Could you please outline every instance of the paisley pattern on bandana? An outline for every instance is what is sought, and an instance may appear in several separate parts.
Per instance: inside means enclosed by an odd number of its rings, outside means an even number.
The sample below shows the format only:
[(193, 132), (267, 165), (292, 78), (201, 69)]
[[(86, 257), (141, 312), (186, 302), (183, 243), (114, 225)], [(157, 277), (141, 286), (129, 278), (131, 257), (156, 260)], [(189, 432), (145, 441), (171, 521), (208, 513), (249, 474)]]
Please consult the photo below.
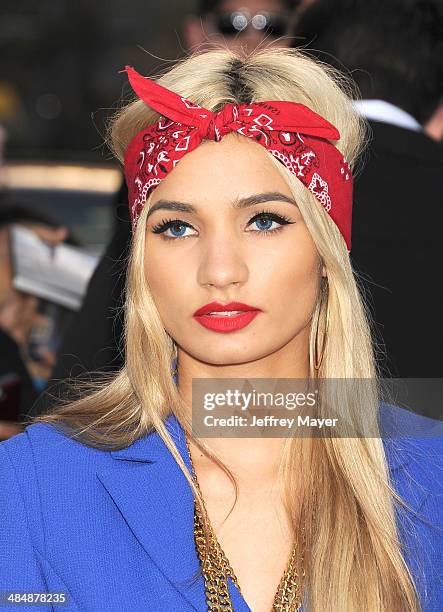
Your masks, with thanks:
[(264, 147), (304, 184), (321, 204), (337, 225), (345, 240), (349, 251), (351, 246), (352, 192), (352, 177), (350, 167), (340, 152), (329, 140), (339, 140), (339, 132), (333, 125), (304, 105), (293, 102), (277, 101), (260, 102), (249, 104), (225, 104), (219, 112), (213, 112), (194, 103), (140, 75), (130, 67), (125, 67), (134, 90), (145, 103), (161, 115), (159, 120), (138, 133), (129, 144), (125, 157), (125, 173), (129, 194), (129, 203), (132, 226), (134, 231), (149, 194), (188, 152), (196, 148), (205, 139), (219, 141), (230, 132), (236, 132), (253, 140)]

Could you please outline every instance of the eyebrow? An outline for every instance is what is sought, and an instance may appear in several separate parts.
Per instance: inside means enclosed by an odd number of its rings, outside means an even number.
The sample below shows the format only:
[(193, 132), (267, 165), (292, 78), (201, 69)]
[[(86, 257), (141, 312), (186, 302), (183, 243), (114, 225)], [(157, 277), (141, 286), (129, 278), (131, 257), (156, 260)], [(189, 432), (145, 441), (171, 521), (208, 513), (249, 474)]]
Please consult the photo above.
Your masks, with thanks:
[[(246, 197), (234, 200), (231, 205), (235, 209), (242, 209), (267, 202), (274, 201), (282, 201), (298, 206), (295, 200), (279, 192), (265, 192), (267, 193), (256, 194)], [(162, 199), (156, 202), (149, 210), (147, 214), (147, 218), (157, 210), (164, 210), (196, 213), (197, 209), (193, 205), (179, 201), (165, 200)]]

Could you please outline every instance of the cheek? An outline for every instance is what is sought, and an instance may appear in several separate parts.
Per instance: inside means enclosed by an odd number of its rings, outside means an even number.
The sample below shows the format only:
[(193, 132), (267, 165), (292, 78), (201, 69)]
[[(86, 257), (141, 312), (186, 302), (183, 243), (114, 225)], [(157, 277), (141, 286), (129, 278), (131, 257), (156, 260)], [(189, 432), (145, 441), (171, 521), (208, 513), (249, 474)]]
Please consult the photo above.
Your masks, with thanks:
[(150, 253), (149, 244), (146, 252), (144, 266), (145, 279), (150, 289), (153, 300), (165, 325), (169, 327), (177, 318), (177, 314), (180, 310), (180, 306), (182, 301), (180, 298), (186, 291), (189, 275), (186, 271), (185, 266), (174, 256), (169, 257), (167, 252), (160, 253), (155, 247)]
[(173, 281), (168, 277), (172, 270), (168, 270), (167, 260), (158, 256), (156, 249), (149, 249), (149, 244), (147, 244), (144, 265), (145, 278), (151, 292), (153, 299), (157, 306), (168, 297), (165, 293), (167, 293), (168, 287), (173, 286)]
[[(291, 249), (284, 258), (280, 254), (273, 260), (268, 260), (264, 270), (266, 278), (267, 297), (270, 301), (270, 305), (277, 318), (284, 317), (280, 320), (291, 320), (305, 324), (310, 318), (317, 299), (319, 288), (319, 258), (315, 249)], [(263, 275), (263, 266), (260, 271)]]
[(160, 286), (168, 283), (168, 278), (172, 281), (177, 268), (177, 257), (174, 256), (174, 249), (169, 246), (160, 236), (155, 236), (147, 229), (145, 239), (144, 268), (146, 280), (151, 287)]

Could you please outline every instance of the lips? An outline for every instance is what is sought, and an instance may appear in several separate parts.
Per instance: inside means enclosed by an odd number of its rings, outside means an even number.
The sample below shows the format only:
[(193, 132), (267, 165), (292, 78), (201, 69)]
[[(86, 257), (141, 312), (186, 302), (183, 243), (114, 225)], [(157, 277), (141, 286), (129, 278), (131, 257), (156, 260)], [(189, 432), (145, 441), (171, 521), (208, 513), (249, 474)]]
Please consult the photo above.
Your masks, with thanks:
[(226, 304), (222, 304), (219, 302), (214, 301), (203, 306), (196, 311), (193, 316), (207, 315), (213, 312), (221, 312), (238, 311), (243, 312), (259, 311), (260, 309), (254, 307), (240, 302), (231, 302)]
[(262, 310), (240, 302), (231, 302), (227, 304), (222, 304), (218, 302), (212, 302), (203, 306), (194, 313), (193, 318), (205, 328), (221, 333), (226, 333), (238, 330), (248, 325)]

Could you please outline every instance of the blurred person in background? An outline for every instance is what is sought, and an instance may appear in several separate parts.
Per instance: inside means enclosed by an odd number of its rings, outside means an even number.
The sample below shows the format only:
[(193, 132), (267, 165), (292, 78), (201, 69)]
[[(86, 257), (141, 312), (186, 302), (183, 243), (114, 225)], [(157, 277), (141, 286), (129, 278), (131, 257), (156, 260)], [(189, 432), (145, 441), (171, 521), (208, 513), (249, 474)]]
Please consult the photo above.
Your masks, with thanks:
[(117, 224), (115, 232), (89, 282), (88, 289), (80, 310), (76, 313), (74, 321), (64, 336), (56, 360), (52, 375), (44, 391), (33, 405), (31, 415), (37, 415), (50, 406), (60, 397), (73, 391), (69, 382), (72, 378), (89, 377), (91, 373), (99, 371), (104, 372), (118, 371), (124, 365), (124, 350), (123, 335), (124, 315), (122, 311), (123, 306), (128, 252), (131, 240), (131, 230), (127, 199), (127, 190), (125, 182), (116, 197), (115, 205)]
[[(29, 228), (44, 242), (55, 246), (68, 238), (69, 230), (45, 214), (30, 207), (9, 202), (7, 195), (3, 195), (0, 201), (0, 380), (5, 381), (0, 386), (0, 438), (4, 439), (22, 428), (20, 423), (30, 411), (38, 393), (51, 375), (56, 356), (47, 348), (41, 347), (38, 359), (31, 355), (29, 349), (30, 336), (33, 329), (40, 321), (39, 304), (40, 300), (36, 296), (17, 290), (14, 286), (9, 231), (13, 223)], [(1, 420), (4, 413), (6, 400), (8, 404), (8, 422)]]
[(295, 7), (300, 3), (295, 0), (199, 0), (196, 15), (189, 15), (185, 20), (183, 30), (187, 49), (192, 51), (205, 48), (222, 46), (234, 50), (253, 51), (256, 47), (273, 46), (289, 47), (292, 42), (291, 38)]
[[(356, 179), (353, 218), (353, 265), (367, 283), (372, 297), (379, 337), (384, 344), (380, 352), (380, 363), (388, 377), (443, 377), (443, 332), (439, 324), (443, 303), (439, 280), (443, 263), (443, 244), (440, 237), (443, 224), (443, 198), (440, 184), (443, 167), (442, 147), (440, 142), (443, 90), (443, 3), (439, 1), (395, 0), (385, 3), (373, 0), (318, 0), (303, 12), (294, 32), (298, 44), (320, 58), (351, 74), (359, 86), (363, 99), (356, 101), (357, 108), (369, 121), (373, 136), (361, 175)], [(411, 324), (418, 319), (421, 325)]]

